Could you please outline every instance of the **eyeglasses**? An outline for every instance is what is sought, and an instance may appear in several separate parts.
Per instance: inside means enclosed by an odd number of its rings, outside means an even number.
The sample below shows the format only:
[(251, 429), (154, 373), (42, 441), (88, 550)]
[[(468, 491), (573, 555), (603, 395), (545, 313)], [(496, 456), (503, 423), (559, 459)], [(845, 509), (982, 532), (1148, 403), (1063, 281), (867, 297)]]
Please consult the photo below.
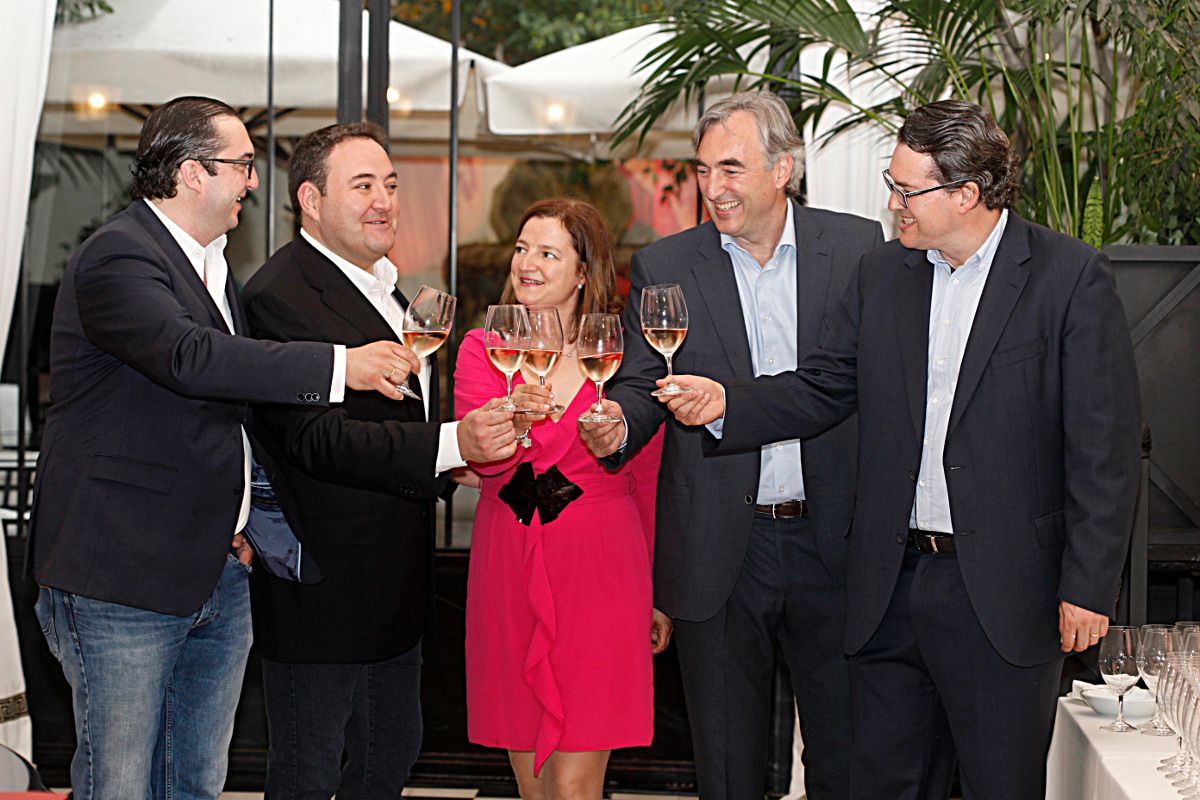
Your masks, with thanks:
[(904, 191), (896, 185), (888, 169), (881, 171), (887, 189), (897, 197), (903, 208), (909, 209), (908, 198), (925, 194), (942, 189), (956, 187), (971, 181), (978, 181), (979, 179), (975, 177), (964, 178), (923, 189), (911, 191)]
[(194, 160), (202, 163), (211, 162), (238, 165), (243, 168), (247, 179), (253, 178), (254, 168), (254, 158), (244, 159), (235, 159), (208, 157), (193, 157), (189, 160)]

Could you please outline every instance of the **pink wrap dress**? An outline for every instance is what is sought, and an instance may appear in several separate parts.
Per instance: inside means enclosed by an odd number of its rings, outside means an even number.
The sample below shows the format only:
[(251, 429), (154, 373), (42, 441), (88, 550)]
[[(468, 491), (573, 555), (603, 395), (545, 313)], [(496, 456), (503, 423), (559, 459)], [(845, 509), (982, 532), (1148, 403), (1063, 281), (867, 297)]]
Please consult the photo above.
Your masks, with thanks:
[[(533, 424), (531, 446), (505, 462), (474, 466), (484, 477), (472, 537), (466, 620), (466, 671), (469, 739), (476, 744), (535, 753), (535, 771), (552, 751), (577, 752), (649, 745), (653, 732), (653, 692), (651, 650), (651, 570), (655, 490), (661, 450), (661, 432), (629, 463), (616, 473), (606, 471), (580, 441), (575, 421), (595, 400), (595, 385), (586, 379), (558, 422), (547, 419)], [(526, 460), (538, 476), (554, 465), (584, 492), (547, 525), (536, 515), (527, 527), (497, 494)], [(488, 362), (480, 329), (466, 335), (458, 355), (455, 379), (455, 406), (460, 416), (505, 392), (505, 378)], [(578, 368), (569, 359), (558, 370)]]

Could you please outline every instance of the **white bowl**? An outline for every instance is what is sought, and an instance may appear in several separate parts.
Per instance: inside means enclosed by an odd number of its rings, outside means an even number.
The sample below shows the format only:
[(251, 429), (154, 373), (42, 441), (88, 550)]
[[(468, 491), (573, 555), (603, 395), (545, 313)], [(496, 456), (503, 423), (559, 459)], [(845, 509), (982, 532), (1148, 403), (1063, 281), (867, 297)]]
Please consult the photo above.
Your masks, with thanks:
[[(1126, 693), (1124, 703), (1124, 716), (1128, 719), (1148, 719), (1153, 715), (1155, 708), (1154, 696), (1147, 690), (1136, 686)], [(1116, 718), (1117, 710), (1117, 696), (1108, 685), (1096, 686), (1083, 690), (1082, 695), (1085, 702), (1099, 715)]]

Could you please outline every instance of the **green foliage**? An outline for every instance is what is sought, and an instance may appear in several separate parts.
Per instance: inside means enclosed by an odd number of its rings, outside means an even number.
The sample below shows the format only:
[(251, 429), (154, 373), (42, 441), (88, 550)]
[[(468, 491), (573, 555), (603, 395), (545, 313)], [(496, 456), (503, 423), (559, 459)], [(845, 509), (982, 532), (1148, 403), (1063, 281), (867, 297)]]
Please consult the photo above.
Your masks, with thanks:
[[(1200, 48), (1194, 0), (886, 0), (871, 18), (858, 17), (847, 0), (743, 0), (736, 2), (669, 0), (661, 19), (674, 36), (644, 60), (651, 71), (638, 99), (625, 110), (614, 139), (640, 136), (681, 97), (689, 98), (712, 77), (736, 75), (743, 87), (770, 86), (790, 98), (798, 125), (818, 124), (830, 108), (849, 109), (849, 115), (827, 130), (830, 137), (866, 124), (894, 134), (910, 109), (949, 96), (981, 103), (995, 115), (1022, 155), (1024, 194), (1020, 209), (1027, 217), (1074, 236), (1088, 235), (1101, 243), (1153, 229), (1158, 240), (1197, 241), (1196, 201), (1183, 206), (1197, 179)], [(816, 44), (828, 50), (820, 70), (799, 71), (801, 51)], [(1181, 182), (1165, 191), (1161, 181), (1130, 180), (1136, 172), (1165, 170)], [(857, 104), (838, 87), (848, 81), (857, 87), (872, 86), (874, 100)], [(766, 72), (750, 69), (755, 56), (768, 56)], [(1191, 233), (1180, 230), (1191, 218)]]
[[(637, 17), (662, 10), (661, 0), (539, 0), (533, 3), (516, 0), (475, 0), (462, 6), (461, 30), (463, 46), (510, 64), (519, 64), (537, 57), (623, 30), (631, 26)], [(450, 0), (393, 0), (393, 16), (396, 20), (441, 38), (449, 38)]]
[(66, 22), (78, 22), (88, 18), (97, 16), (103, 13), (111, 13), (113, 8), (104, 0), (57, 0), (56, 14), (55, 21), (57, 25)]

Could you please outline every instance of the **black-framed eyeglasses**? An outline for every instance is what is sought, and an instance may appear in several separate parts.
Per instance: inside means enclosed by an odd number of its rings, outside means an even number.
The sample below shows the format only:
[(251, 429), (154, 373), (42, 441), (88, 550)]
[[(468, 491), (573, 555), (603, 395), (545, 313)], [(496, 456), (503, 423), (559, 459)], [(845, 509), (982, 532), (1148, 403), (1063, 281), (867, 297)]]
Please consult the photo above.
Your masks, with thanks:
[(193, 157), (189, 160), (194, 160), (201, 163), (210, 162), (238, 165), (244, 168), (247, 179), (253, 178), (254, 168), (254, 158), (242, 159), (219, 158), (213, 157)]
[(886, 168), (881, 174), (889, 191), (897, 197), (903, 208), (909, 209), (908, 198), (925, 194), (942, 189), (954, 188), (971, 181), (978, 181), (977, 177), (970, 177), (949, 182), (926, 188), (912, 191), (904, 191), (897, 186), (889, 172)]

